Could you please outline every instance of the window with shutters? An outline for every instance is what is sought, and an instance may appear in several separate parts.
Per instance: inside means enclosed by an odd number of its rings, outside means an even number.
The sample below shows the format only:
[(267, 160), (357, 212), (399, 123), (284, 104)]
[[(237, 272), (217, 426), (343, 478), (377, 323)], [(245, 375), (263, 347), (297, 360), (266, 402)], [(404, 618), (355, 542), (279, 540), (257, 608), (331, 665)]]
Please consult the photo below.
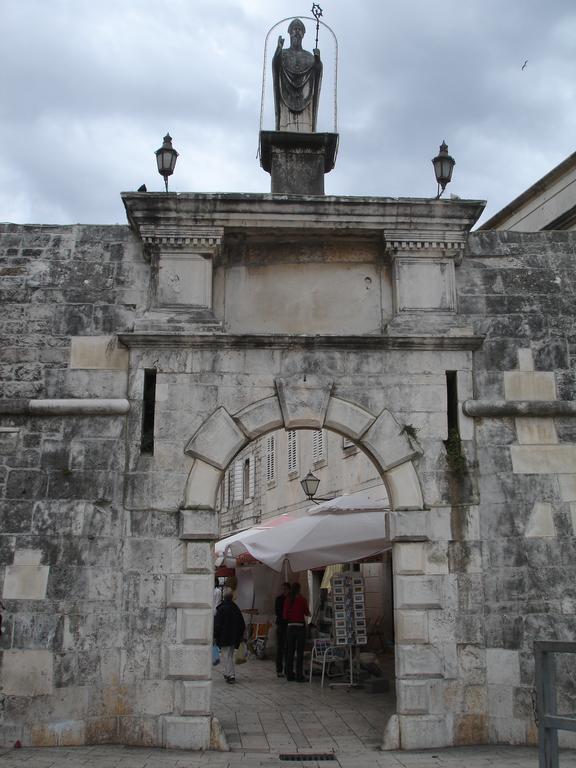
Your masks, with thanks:
[(243, 501), (243, 461), (236, 461), (234, 465), (233, 492), (232, 498), (234, 502)]
[(313, 462), (316, 467), (325, 465), (327, 457), (325, 432), (322, 430), (314, 430), (312, 434), (312, 450)]
[(266, 438), (265, 455), (265, 463), (266, 481), (269, 486), (275, 484), (276, 480), (276, 437), (273, 433)]
[(243, 499), (246, 504), (253, 500), (255, 491), (255, 468), (253, 455), (244, 459), (243, 464)]
[(296, 430), (289, 430), (287, 433), (287, 457), (288, 461), (287, 463), (288, 473), (290, 477), (296, 477), (298, 474), (298, 451), (297, 434)]

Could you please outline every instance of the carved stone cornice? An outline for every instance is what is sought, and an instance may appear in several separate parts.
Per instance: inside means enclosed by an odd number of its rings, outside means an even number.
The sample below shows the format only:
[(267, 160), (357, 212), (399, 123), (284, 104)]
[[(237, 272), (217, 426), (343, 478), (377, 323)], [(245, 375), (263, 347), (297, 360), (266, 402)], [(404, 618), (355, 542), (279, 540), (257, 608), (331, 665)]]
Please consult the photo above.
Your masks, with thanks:
[(214, 256), (220, 246), (224, 231), (222, 227), (150, 224), (142, 223), (138, 228), (138, 234), (143, 244), (146, 257), (166, 251), (184, 250), (208, 257)]

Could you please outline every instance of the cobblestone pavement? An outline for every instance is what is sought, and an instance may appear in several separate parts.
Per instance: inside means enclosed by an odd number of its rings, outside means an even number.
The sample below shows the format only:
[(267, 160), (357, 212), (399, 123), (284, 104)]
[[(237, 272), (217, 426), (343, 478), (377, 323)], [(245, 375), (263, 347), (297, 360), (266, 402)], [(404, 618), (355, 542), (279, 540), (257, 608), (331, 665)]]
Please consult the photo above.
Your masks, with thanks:
[[(168, 750), (112, 746), (98, 747), (23, 749), (0, 750), (0, 768), (274, 768), (294, 766), (298, 768), (500, 768), (538, 768), (537, 749), (521, 747), (472, 747), (414, 752), (382, 752), (366, 749), (362, 749), (339, 755), (333, 760), (323, 762), (309, 761), (284, 762), (277, 755), (248, 752), (218, 753), (214, 752), (196, 753)], [(560, 768), (576, 768), (576, 751), (563, 751), (560, 755)]]
[[(214, 670), (213, 707), (225, 730), (232, 751), (199, 753), (183, 751), (113, 746), (45, 748), (0, 749), (0, 768), (276, 768), (280, 766), (302, 768), (500, 768), (538, 768), (537, 749), (521, 747), (472, 747), (412, 752), (380, 752), (383, 725), (395, 706), (393, 694), (369, 694), (362, 690), (340, 688), (321, 690), (317, 679), (312, 685), (292, 683), (276, 678), (273, 663), (253, 660), (238, 668), (236, 686), (226, 685), (218, 671)], [(283, 760), (278, 756), (282, 753), (308, 755), (333, 753), (333, 760)], [(560, 768), (576, 768), (576, 751), (562, 751), (560, 759)]]
[(384, 724), (395, 710), (394, 693), (370, 694), (361, 689), (349, 689), (342, 687), (321, 689), (319, 678), (314, 677), (312, 684), (291, 682), (276, 676), (274, 661), (253, 659), (237, 668), (237, 680), (234, 686), (227, 685), (217, 667), (213, 671), (213, 709), (222, 726), (232, 750), (287, 752), (303, 750), (322, 752), (335, 752), (381, 747)]

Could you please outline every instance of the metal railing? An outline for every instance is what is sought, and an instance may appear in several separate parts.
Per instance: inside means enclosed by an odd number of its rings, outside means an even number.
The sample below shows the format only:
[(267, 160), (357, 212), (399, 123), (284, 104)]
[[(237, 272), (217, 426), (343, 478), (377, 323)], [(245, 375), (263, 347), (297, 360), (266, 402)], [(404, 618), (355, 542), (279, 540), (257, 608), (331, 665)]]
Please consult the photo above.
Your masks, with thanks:
[(539, 733), (539, 768), (558, 768), (559, 764), (558, 747), (558, 730), (576, 731), (576, 716), (557, 715), (556, 662), (553, 654), (564, 653), (576, 653), (576, 642), (544, 641), (535, 641), (534, 646), (537, 713)]

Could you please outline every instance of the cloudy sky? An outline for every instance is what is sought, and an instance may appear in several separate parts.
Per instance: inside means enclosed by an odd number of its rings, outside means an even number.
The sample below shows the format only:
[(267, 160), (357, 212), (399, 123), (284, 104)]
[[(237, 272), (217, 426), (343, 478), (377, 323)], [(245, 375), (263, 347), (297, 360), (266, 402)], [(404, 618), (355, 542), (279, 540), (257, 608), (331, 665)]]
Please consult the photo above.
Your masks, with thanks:
[[(144, 182), (150, 191), (163, 189), (153, 153), (168, 130), (180, 155), (170, 189), (179, 192), (269, 192), (269, 176), (260, 169), (256, 156), (259, 128), (264, 41), (269, 28), (288, 15), (310, 16), (311, 1), (286, 0), (0, 0), (0, 220), (21, 223), (125, 223), (119, 191), (135, 190)], [(486, 219), (576, 149), (576, 3), (572, 0), (403, 0), (397, 3), (386, 0), (320, 0), (325, 20), (338, 36), (338, 125), (340, 145), (337, 167), (326, 179), (327, 194), (430, 197), (437, 191), (430, 161), (444, 138), (457, 162), (449, 192), (464, 198), (487, 199)], [(330, 32), (321, 29), (319, 45), (325, 65), (321, 130), (332, 130), (335, 50)], [(271, 93), (265, 93), (264, 127), (272, 128)], [(314, 25), (308, 22), (304, 48), (313, 49)], [(269, 36), (273, 51), (279, 31), (286, 36), (284, 23)]]

